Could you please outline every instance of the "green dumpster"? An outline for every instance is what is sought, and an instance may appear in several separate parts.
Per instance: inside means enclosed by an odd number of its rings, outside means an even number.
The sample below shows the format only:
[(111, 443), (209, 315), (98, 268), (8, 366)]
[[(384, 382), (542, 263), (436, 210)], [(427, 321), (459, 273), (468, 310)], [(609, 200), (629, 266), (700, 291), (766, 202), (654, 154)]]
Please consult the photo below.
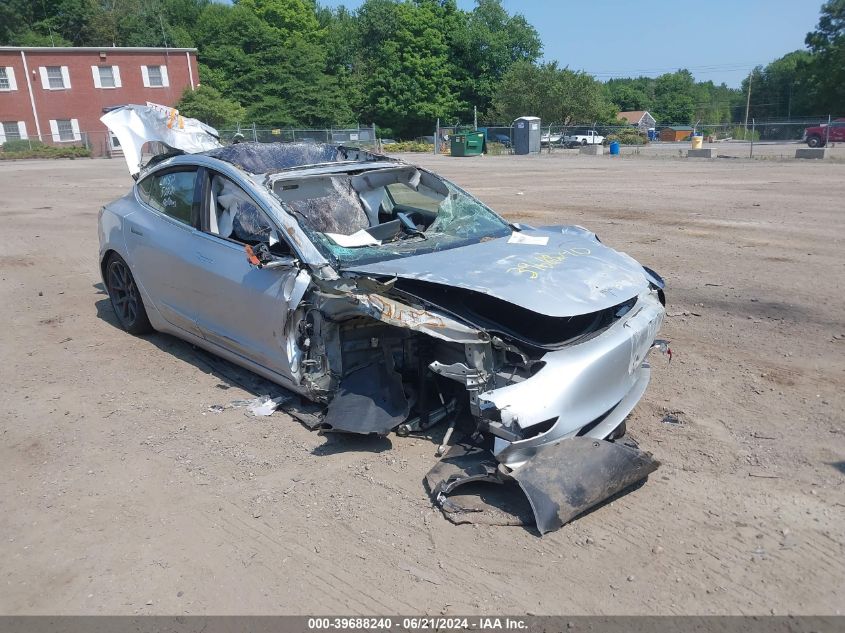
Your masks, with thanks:
[(456, 157), (477, 156), (483, 154), (484, 144), (484, 132), (461, 132), (463, 133), (454, 134), (451, 139), (451, 155)]

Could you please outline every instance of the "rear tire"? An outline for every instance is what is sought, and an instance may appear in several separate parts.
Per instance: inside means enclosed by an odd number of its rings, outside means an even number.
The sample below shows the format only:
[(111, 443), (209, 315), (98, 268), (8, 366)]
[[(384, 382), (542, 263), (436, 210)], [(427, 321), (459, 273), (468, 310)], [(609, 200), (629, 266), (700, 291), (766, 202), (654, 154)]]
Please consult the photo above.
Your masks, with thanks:
[(581, 144), (583, 145), (581, 146), (586, 146), (588, 144), (587, 139), (582, 139)]
[(128, 266), (123, 258), (114, 253), (109, 259), (106, 266), (106, 285), (113, 309), (121, 327), (129, 333), (135, 335), (145, 334), (153, 331), (144, 306), (138, 287)]
[(810, 136), (807, 140), (807, 145), (811, 148), (815, 148), (823, 146), (822, 139), (818, 136)]

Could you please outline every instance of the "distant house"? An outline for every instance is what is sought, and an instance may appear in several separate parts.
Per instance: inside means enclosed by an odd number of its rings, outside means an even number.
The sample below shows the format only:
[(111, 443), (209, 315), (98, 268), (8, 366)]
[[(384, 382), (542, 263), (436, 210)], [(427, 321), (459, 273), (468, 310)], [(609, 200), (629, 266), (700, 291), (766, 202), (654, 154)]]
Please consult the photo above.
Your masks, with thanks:
[(638, 127), (642, 132), (646, 133), (649, 129), (653, 129), (656, 124), (655, 118), (647, 111), (628, 111), (618, 113), (619, 118), (626, 120), (631, 125)]
[(660, 130), (660, 140), (666, 142), (675, 142), (689, 140), (693, 133), (693, 126), (669, 126)]

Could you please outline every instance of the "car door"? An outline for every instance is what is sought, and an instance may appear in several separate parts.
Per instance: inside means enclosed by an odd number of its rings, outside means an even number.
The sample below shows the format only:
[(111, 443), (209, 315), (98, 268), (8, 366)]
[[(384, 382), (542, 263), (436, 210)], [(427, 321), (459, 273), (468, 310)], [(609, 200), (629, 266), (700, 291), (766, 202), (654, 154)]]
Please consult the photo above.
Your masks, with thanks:
[(156, 171), (137, 182), (135, 193), (141, 203), (141, 210), (125, 217), (124, 233), (133, 274), (152, 301), (156, 310), (169, 324), (201, 337), (196, 321), (192, 283), (195, 270), (191, 259), (192, 249), (199, 220), (199, 211), (196, 166), (181, 165)]
[[(310, 279), (308, 273), (297, 268), (291, 247), (282, 239), (262, 205), (241, 186), (225, 175), (209, 169), (202, 176), (201, 230), (196, 233), (192, 256), (203, 273), (195, 278), (193, 291), (197, 297), (197, 321), (204, 338), (286, 377), (293, 379), (292, 362), (297, 332), (287, 331), (289, 302), (298, 303)], [(265, 242), (282, 265), (271, 268), (259, 268), (250, 264), (245, 251), (245, 245), (253, 246)]]
[(830, 141), (835, 142), (845, 142), (845, 121), (835, 121), (831, 123), (831, 128)]

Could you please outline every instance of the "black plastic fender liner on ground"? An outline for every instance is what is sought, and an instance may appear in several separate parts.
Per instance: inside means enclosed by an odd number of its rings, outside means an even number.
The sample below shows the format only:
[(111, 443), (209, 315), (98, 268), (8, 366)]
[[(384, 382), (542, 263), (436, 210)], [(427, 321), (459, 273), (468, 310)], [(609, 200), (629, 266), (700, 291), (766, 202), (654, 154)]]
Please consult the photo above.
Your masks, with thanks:
[(530, 504), (538, 531), (542, 534), (559, 528), (576, 517), (645, 478), (660, 465), (649, 453), (627, 444), (583, 437), (575, 437), (537, 448), (532, 457), (523, 465), (508, 474), (504, 474), (490, 451), (467, 444), (457, 444), (426, 474), (426, 483), (435, 502), (449, 519), (455, 522), (467, 522), (505, 524), (523, 524), (527, 522), (514, 520), (521, 512), (506, 509), (502, 513), (502, 507), (489, 508), (483, 500), (471, 503), (465, 497), (457, 504), (448, 498), (458, 487), (479, 482), (505, 484), (515, 479)]
[(496, 483), (502, 483), (498, 471), (498, 463), (489, 451), (480, 447), (465, 443), (458, 443), (453, 445), (443, 457), (426, 475), (426, 483), (432, 496), (442, 505), (442, 500), (458, 486), (469, 483), (482, 481)]
[(539, 447), (528, 462), (510, 474), (519, 484), (529, 501), (535, 516), (537, 528), (541, 534), (555, 530), (591, 508), (610, 498), (646, 477), (658, 468), (659, 462), (648, 453), (627, 444), (583, 437), (575, 437), (557, 443)]

